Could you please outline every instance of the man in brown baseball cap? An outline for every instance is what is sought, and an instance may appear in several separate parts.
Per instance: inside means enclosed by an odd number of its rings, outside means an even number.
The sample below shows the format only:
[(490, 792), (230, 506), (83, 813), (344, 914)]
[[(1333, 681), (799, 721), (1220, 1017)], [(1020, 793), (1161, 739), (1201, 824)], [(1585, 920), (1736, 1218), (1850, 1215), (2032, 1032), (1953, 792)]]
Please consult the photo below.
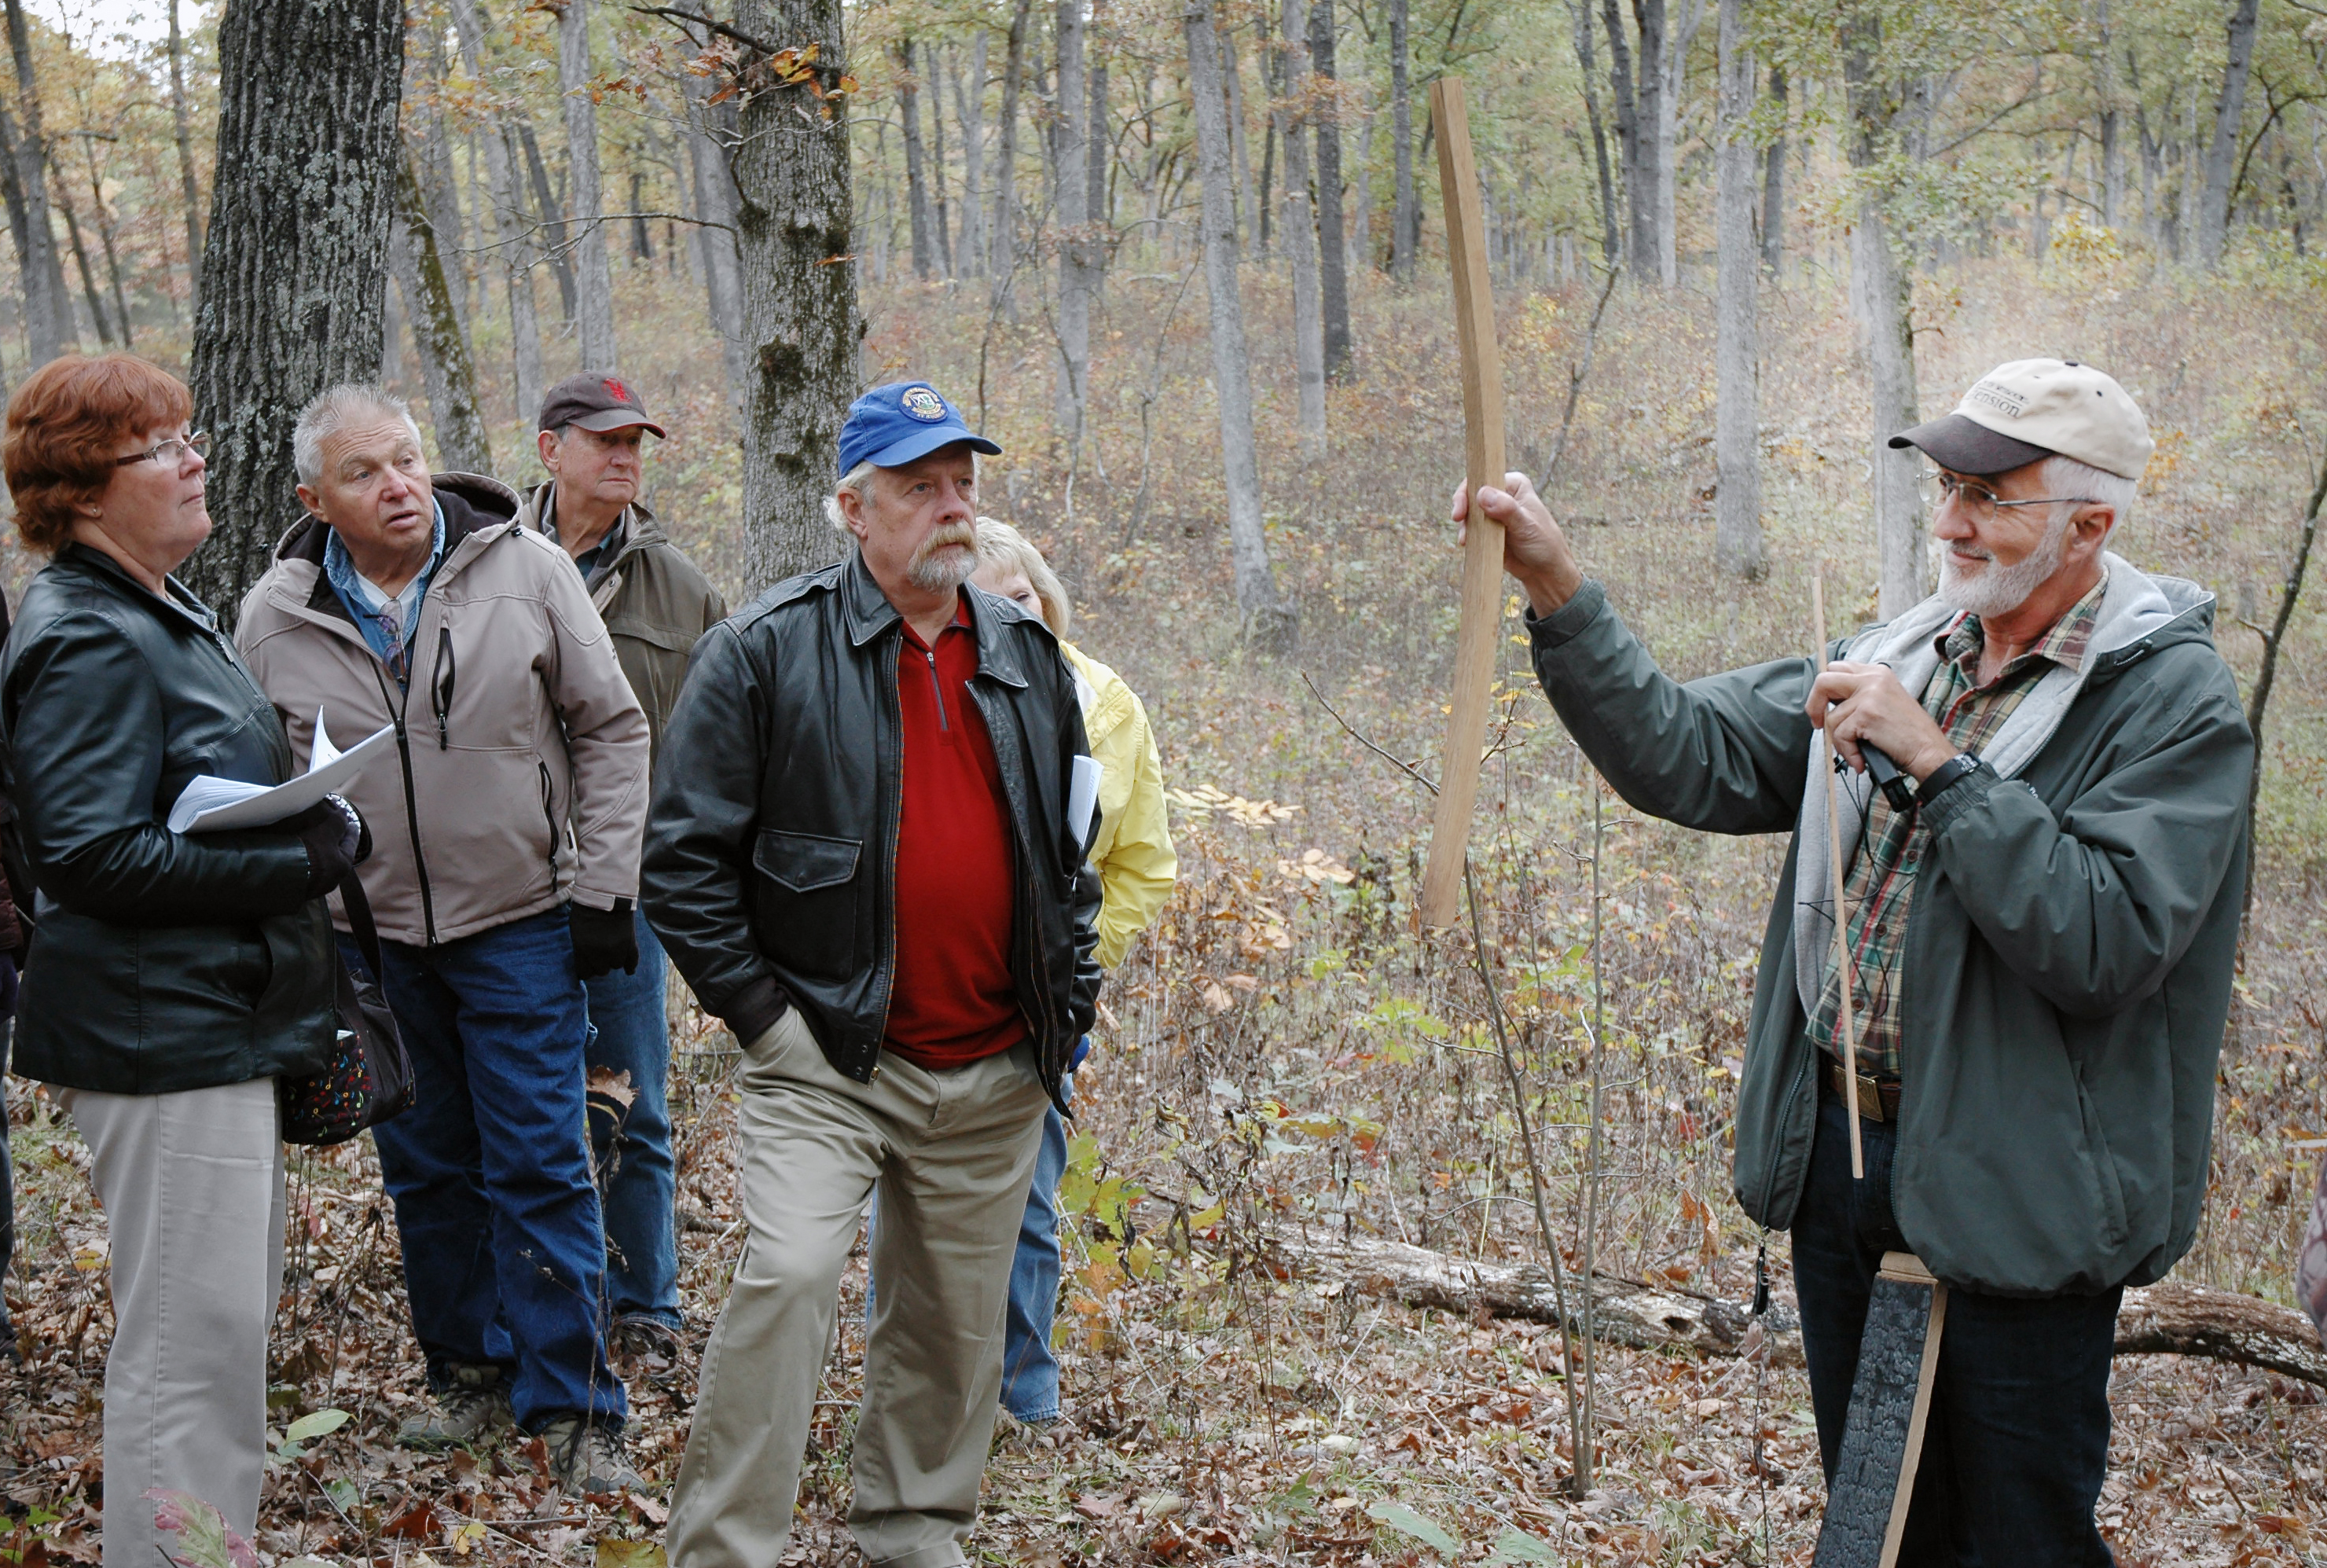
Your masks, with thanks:
[[(2153, 443), (2133, 397), (2102, 372), (2062, 359), (2016, 359), (1981, 377), (1951, 414), (1892, 438), (1924, 453), (1942, 566), (1938, 593), (1837, 646), (1828, 670), (1800, 656), (1678, 683), (1659, 670), (1521, 473), (1477, 496), (1484, 514), (1503, 525), (1505, 565), (1530, 601), (1527, 621), (1538, 679), (1573, 738), (1635, 808), (1706, 832), (1793, 834), (1772, 900), (1735, 1106), (1734, 1190), (1756, 1223), (1789, 1230), (1805, 1357), (1825, 1471), (1835, 1478), (1875, 1278), (1888, 1252), (1912, 1253), (1949, 1291), (1901, 1562), (2107, 1564), (2092, 1511), (2107, 1474), (2114, 1322), (2124, 1287), (2159, 1281), (2192, 1243), (2205, 1195), (2213, 1088), (2240, 924), (2253, 746), (2235, 682), (2212, 642), (2213, 596), (2191, 582), (2144, 571), (2106, 547), (2131, 505)], [(1834, 753), (1857, 767), (1878, 747), (1909, 781), (1894, 798), (1858, 770), (1830, 792)], [(1853, 1175), (1852, 1106), (1863, 1138), (1863, 1178)], [(1829, 845), (1849, 845), (1836, 890)]]
[[(523, 496), (519, 522), (549, 536), (573, 558), (607, 628), (621, 667), (646, 714), (652, 746), (657, 751), (695, 639), (726, 615), (724, 599), (640, 500), (645, 434), (667, 438), (631, 384), (620, 376), (583, 373), (552, 387), (541, 408), (537, 447), (551, 479)], [(606, 1289), (618, 1349), (676, 1362), (681, 1327), (674, 1227), (674, 1171), (665, 1091), (670, 1052), (664, 999), (668, 960), (642, 915), (635, 918), (639, 964), (631, 972), (611, 971), (587, 982), (589, 1016), (597, 1031), (587, 1059), (592, 1067), (628, 1072), (635, 1096), (620, 1135), (620, 1162), (603, 1205), (609, 1247)]]

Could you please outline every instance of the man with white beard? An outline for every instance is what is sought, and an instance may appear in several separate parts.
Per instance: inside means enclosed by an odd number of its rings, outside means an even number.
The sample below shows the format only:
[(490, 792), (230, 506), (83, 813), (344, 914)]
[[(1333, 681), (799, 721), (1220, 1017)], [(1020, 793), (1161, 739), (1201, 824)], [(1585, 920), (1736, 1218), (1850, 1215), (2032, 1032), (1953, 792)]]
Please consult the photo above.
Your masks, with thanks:
[(699, 639), (659, 752), (641, 878), (646, 915), (698, 998), (742, 1042), (739, 1190), (748, 1237), (707, 1352), (669, 1523), (668, 1556), (677, 1568), (772, 1568), (785, 1554), (819, 1376), (831, 1351), (838, 1281), (876, 1183), (881, 1212), (870, 1252), (880, 1285), (868, 1324), (849, 1523), (864, 1561), (880, 1568), (950, 1568), (964, 1563), (1000, 1388), (1008, 1278), (1048, 1105), (1065, 1112), (1061, 1075), (1096, 1013), (1098, 877), (1087, 864), (1092, 765), (1073, 677), (1044, 621), (977, 587), (977, 454), (1000, 452), (926, 382), (876, 387), (851, 406), (827, 516), (853, 546), (842, 564), (785, 581)]
[[(2245, 806), (2254, 751), (2233, 679), (2210, 641), (2213, 597), (2188, 581), (2146, 574), (2105, 547), (2129, 509), (2153, 443), (2134, 400), (2109, 376), (2070, 361), (2026, 359), (1982, 377), (1951, 415), (1891, 438), (1924, 453), (1942, 571), (1937, 596), (1838, 645), (1827, 674), (1799, 657), (1678, 684), (1665, 677), (1576, 565), (1565, 537), (1521, 474), (1478, 499), (1506, 529), (1505, 566), (1524, 590), (1538, 678), (1569, 732), (1610, 782), (1638, 809), (1706, 831), (1794, 834), (1762, 946), (1736, 1112), (1734, 1191), (1755, 1223), (1789, 1230), (1822, 1461), (1833, 1479), (1873, 1280), (1885, 1250), (1912, 1251), (1950, 1289), (1934, 1393), (1901, 1563), (2108, 1563), (2091, 1514), (2105, 1476), (2113, 1325), (2123, 1286), (2158, 1281), (2191, 1243), (2204, 1191), (2216, 1059), (2227, 1015), (2247, 857)], [(1828, 741), (1845, 758), (1843, 911), (1857, 1028), (1859, 1076), (1844, 1067), (1827, 811)], [(1898, 806), (1866, 783), (1862, 748), (1880, 748), (1914, 784)], [(1846, 1095), (1863, 1116), (1864, 1178), (1851, 1176)]]

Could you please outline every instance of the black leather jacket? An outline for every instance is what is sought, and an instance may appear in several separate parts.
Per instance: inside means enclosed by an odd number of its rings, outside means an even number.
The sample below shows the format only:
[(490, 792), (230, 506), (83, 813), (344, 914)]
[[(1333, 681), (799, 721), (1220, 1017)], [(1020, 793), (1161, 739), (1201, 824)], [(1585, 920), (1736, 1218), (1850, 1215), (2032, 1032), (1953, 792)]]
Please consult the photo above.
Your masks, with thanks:
[(336, 955), (325, 901), (307, 897), (308, 857), (296, 835), (278, 830), (173, 835), (164, 822), (180, 791), (199, 773), (271, 785), (294, 776), (294, 761), (276, 713), (202, 604), (173, 582), (172, 601), (151, 594), (101, 553), (70, 543), (32, 582), (0, 658), (0, 731), (6, 743), (9, 790), (39, 897), (18, 1011), (16, 1071), (57, 1085), (125, 1095), (172, 1092), (317, 1070), (330, 1060), (336, 1035)]
[[(648, 918), (704, 1006), (749, 1041), (797, 1005), (836, 1071), (869, 1083), (882, 1048), (894, 971), (894, 871), (901, 803), (902, 723), (897, 684), (903, 621), (854, 553), (844, 564), (786, 581), (700, 639), (659, 753), (640, 883)], [(1088, 749), (1071, 676), (1049, 630), (1005, 600), (966, 589), (980, 666), (968, 688), (991, 735), (1010, 810), (1016, 869), (1011, 969), (1043, 1082), (1054, 1098), (1074, 1043), (1092, 1022), (1100, 978), (1094, 926), (1101, 887), (1065, 824), (1072, 758)]]

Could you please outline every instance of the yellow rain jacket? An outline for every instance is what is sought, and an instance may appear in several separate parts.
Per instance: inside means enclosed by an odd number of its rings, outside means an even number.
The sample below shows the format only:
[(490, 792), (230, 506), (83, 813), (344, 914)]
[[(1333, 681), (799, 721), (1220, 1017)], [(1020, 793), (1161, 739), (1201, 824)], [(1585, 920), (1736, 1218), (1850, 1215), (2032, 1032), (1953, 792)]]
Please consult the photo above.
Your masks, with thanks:
[(1154, 920), (1170, 896), (1176, 877), (1176, 857), (1168, 829), (1159, 754), (1143, 705), (1117, 672), (1070, 645), (1061, 644), (1075, 674), (1091, 754), (1103, 769), (1099, 797), (1101, 820), (1089, 860), (1101, 873), (1104, 902), (1098, 922), (1098, 962), (1110, 969), (1121, 962), (1133, 938)]

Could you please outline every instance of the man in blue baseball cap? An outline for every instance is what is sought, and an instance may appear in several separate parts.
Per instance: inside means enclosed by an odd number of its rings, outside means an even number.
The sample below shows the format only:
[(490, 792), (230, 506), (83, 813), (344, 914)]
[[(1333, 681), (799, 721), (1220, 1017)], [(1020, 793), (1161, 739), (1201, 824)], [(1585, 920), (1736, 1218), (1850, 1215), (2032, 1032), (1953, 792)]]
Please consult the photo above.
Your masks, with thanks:
[(759, 1568), (783, 1557), (820, 1369), (832, 1342), (838, 1279), (875, 1186), (880, 1203), (850, 1526), (868, 1561), (898, 1568), (962, 1565), (997, 1404), (1009, 1271), (1047, 1105), (1059, 1104), (1064, 1065), (1096, 1013), (1098, 880), (1084, 863), (1096, 781), (1071, 674), (1042, 620), (975, 588), (977, 455), (1000, 453), (927, 382), (902, 382), (870, 391), (851, 407), (827, 515), (854, 546), (840, 565), (792, 578), (702, 637), (664, 736), (641, 881), (648, 917), (698, 998), (743, 1041), (741, 1178), (749, 1241), (708, 1351), (669, 1527), (669, 1555), (680, 1568)]

